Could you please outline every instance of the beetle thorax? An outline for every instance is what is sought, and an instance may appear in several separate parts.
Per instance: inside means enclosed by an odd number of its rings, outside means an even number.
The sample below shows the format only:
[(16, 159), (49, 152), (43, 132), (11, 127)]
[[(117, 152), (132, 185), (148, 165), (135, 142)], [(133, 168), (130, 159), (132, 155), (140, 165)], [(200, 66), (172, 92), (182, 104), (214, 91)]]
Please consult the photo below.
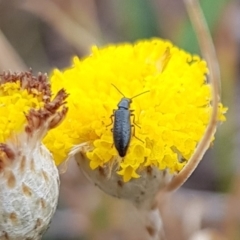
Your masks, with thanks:
[(118, 104), (119, 109), (120, 108), (129, 109), (130, 105), (132, 101), (130, 98), (124, 98), (126, 97), (122, 98)]

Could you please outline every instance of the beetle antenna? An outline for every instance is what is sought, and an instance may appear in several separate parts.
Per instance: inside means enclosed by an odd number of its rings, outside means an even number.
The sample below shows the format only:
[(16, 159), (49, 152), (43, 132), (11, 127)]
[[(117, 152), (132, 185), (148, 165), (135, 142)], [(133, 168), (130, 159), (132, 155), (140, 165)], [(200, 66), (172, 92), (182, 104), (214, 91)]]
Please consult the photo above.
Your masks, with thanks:
[(135, 97), (129, 98), (131, 99), (135, 98), (143, 94), (150, 92), (150, 90), (143, 92), (134, 96)]
[(115, 88), (124, 98), (125, 96), (114, 84), (110, 84), (114, 87), (115, 87)]

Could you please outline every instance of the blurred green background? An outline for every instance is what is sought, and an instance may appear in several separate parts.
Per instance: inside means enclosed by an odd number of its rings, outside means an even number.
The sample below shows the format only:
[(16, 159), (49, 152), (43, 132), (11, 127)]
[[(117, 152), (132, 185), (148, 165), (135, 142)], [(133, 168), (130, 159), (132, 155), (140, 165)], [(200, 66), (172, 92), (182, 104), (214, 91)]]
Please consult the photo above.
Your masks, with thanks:
[[(100, 46), (111, 43), (133, 41), (144, 38), (158, 37), (171, 40), (174, 44), (192, 53), (200, 54), (197, 40), (182, 0), (65, 0), (0, 0), (0, 70), (25, 70), (31, 67), (35, 73), (40, 71), (50, 73), (53, 68), (64, 68), (71, 65), (71, 60), (74, 55), (85, 56), (93, 44)], [(201, 5), (211, 32), (219, 61), (222, 79), (222, 102), (229, 107), (226, 123), (219, 127), (214, 145), (207, 153), (198, 168), (182, 189), (175, 193), (168, 202), (160, 206), (166, 231), (167, 239), (190, 239), (191, 235), (203, 228), (213, 228), (219, 231), (219, 239), (240, 239), (239, 223), (240, 211), (238, 204), (240, 200), (240, 182), (239, 178), (240, 162), (240, 27), (240, 0), (200, 0)], [(44, 238), (46, 240), (54, 239), (79, 240), (121, 239), (125, 240), (136, 239), (146, 239), (137, 211), (129, 204), (107, 196), (88, 182), (76, 167), (75, 163), (71, 162), (66, 173), (61, 176), (61, 191), (58, 209)], [(198, 215), (199, 225), (193, 224), (191, 206)]]

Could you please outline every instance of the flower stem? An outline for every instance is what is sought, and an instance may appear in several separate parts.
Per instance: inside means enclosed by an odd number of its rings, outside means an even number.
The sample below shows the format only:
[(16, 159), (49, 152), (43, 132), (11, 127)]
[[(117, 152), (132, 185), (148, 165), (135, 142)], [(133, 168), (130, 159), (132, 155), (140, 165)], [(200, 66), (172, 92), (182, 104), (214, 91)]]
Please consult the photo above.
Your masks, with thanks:
[(188, 163), (184, 168), (170, 183), (166, 188), (166, 191), (171, 191), (175, 190), (181, 186), (188, 179), (192, 173), (196, 168), (200, 162), (203, 156), (209, 147), (212, 137), (216, 130), (217, 123), (218, 105), (220, 99), (219, 95), (220, 89), (220, 75), (218, 63), (214, 47), (205, 19), (198, 1), (196, 0), (185, 0), (185, 2), (189, 15), (197, 36), (201, 50), (208, 64), (209, 68), (209, 80), (211, 84), (212, 96), (212, 111), (209, 123), (207, 128), (203, 137), (199, 143), (194, 153)]
[(165, 233), (163, 228), (163, 224), (159, 209), (157, 204), (154, 204), (152, 208), (146, 211), (145, 216), (145, 227), (149, 235), (149, 240), (166, 240)]

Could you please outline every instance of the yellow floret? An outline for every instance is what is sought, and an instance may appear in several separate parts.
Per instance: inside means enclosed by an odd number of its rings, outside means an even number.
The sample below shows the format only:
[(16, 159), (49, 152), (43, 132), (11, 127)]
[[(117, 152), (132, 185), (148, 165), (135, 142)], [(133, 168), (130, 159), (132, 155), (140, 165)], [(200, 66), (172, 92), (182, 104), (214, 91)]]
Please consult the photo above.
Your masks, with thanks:
[(25, 89), (21, 88), (19, 80), (15, 82), (7, 82), (0, 85), (0, 143), (4, 143), (10, 136), (17, 133), (21, 131), (27, 121), (26, 120), (25, 114), (27, 114), (31, 108), (40, 109), (44, 104), (41, 96), (37, 97), (30, 93)]
[[(102, 167), (107, 164), (111, 164), (111, 160), (118, 155), (113, 143), (111, 120), (110, 117), (122, 97), (120, 93), (112, 86), (114, 84), (126, 97), (130, 98), (145, 91), (150, 91), (133, 99), (130, 110), (134, 110), (135, 121), (140, 127), (135, 127), (135, 138), (133, 135), (126, 155), (119, 163), (118, 174), (123, 176), (124, 181), (139, 177), (143, 168), (149, 166), (156, 166), (161, 170), (168, 169), (173, 173), (180, 171), (193, 153), (196, 146), (202, 137), (208, 123), (212, 107), (210, 103), (211, 95), (210, 87), (206, 80), (207, 69), (206, 62), (197, 56), (193, 56), (174, 46), (169, 42), (158, 39), (140, 41), (134, 44), (127, 44), (112, 45), (102, 48), (93, 47), (91, 56), (81, 59), (74, 57), (72, 67), (62, 72), (55, 70), (52, 75), (51, 80), (52, 87), (55, 94), (62, 86), (70, 94), (68, 100), (69, 112), (63, 124), (48, 134), (44, 141), (54, 155), (57, 164), (62, 163), (67, 157), (70, 150), (74, 145), (87, 142), (91, 147), (87, 155), (91, 169)], [(224, 113), (226, 109), (219, 105), (219, 121), (225, 121)]]

